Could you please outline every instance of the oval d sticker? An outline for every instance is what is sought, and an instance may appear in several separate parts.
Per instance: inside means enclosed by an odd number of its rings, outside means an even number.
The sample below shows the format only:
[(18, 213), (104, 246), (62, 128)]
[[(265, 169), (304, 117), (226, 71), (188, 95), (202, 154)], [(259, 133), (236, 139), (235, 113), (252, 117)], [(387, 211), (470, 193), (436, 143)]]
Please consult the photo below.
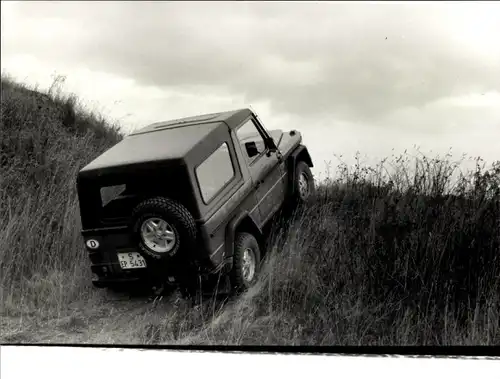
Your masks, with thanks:
[(94, 239), (89, 239), (91, 240), (87, 240), (86, 243), (87, 247), (91, 249), (97, 249), (99, 247), (99, 243), (98, 241)]

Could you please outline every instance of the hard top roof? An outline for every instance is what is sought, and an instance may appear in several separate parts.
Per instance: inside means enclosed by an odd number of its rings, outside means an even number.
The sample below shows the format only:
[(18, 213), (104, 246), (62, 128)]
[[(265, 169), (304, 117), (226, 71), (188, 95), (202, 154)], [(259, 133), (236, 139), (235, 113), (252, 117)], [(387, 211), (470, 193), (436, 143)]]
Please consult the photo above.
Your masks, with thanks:
[(246, 108), (218, 113), (205, 114), (158, 122), (151, 124), (131, 134), (134, 135), (142, 134), (160, 130), (182, 128), (199, 125), (199, 124), (216, 123), (224, 122), (232, 129), (236, 128), (240, 123), (252, 113), (251, 109)]
[(147, 126), (129, 135), (84, 167), (80, 172), (100, 171), (107, 168), (149, 162), (182, 159), (197, 145), (214, 130), (224, 125), (232, 129), (236, 128), (253, 112), (249, 109), (238, 110), (197, 116), (155, 123)]

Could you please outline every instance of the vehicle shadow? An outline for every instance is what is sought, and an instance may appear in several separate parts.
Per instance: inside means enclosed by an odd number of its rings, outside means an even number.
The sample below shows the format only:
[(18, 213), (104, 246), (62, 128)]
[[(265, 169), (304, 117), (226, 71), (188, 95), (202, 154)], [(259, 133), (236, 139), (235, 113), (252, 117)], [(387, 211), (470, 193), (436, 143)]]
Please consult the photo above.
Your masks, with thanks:
[(213, 279), (202, 281), (194, 294), (194, 292), (188, 293), (181, 288), (178, 284), (170, 284), (166, 283), (164, 287), (154, 290), (146, 284), (122, 285), (117, 287), (105, 289), (109, 301), (121, 301), (140, 304), (149, 303), (154, 306), (160, 303), (177, 303), (181, 301), (194, 307), (203, 304), (210, 304), (219, 308), (236, 297), (229, 291), (226, 281)]

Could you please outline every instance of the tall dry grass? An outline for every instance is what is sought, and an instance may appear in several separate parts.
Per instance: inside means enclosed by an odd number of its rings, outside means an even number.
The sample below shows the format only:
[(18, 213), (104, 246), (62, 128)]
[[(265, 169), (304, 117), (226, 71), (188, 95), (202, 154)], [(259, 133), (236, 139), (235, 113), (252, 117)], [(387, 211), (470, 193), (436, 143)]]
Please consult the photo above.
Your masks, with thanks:
[(46, 94), (15, 82), (7, 77), (1, 77), (0, 163), (0, 302), (3, 311), (9, 314), (44, 309), (49, 313), (67, 305), (70, 301), (88, 291), (86, 284), (90, 276), (87, 258), (81, 242), (78, 203), (75, 184), (77, 172), (91, 160), (120, 140), (121, 136), (116, 127), (109, 124), (98, 115), (83, 111), (74, 95), (64, 95), (62, 91), (63, 78), (58, 78)]
[(235, 302), (219, 310), (210, 301), (195, 312), (185, 311), (163, 316), (142, 325), (141, 341), (152, 343), (165, 342), (207, 344), (362, 345), (498, 345), (500, 341), (499, 311), (500, 253), (500, 161), (486, 172), (478, 158), (475, 172), (457, 175), (455, 181), (450, 180), (460, 166), (460, 162), (451, 162), (447, 157), (439, 159), (418, 158), (416, 166), (409, 166), (416, 161), (403, 156), (392, 159), (392, 171), (384, 171), (384, 163), (376, 169), (357, 165), (351, 169), (343, 163), (338, 168), (339, 177), (322, 184), (312, 204), (279, 227), (271, 243), (272, 249), (258, 285)]
[[(452, 162), (449, 157), (430, 159), (424, 156), (412, 157), (408, 154), (386, 160), (373, 169), (359, 163), (352, 167), (341, 163), (336, 171), (337, 177), (321, 183), (312, 204), (278, 226), (269, 242), (271, 247), (258, 285), (224, 306), (210, 300), (195, 309), (185, 306), (125, 308), (113, 313), (115, 305), (101, 300), (109, 311), (102, 313), (98, 330), (87, 341), (146, 343), (249, 344), (295, 344), (320, 345), (343, 344), (499, 344), (500, 216), (500, 161), (486, 170), (478, 158), (475, 172), (459, 173), (460, 162)], [(31, 330), (40, 319), (61, 319), (79, 310), (89, 315), (84, 325), (90, 331), (96, 323), (92, 308), (102, 291), (91, 289), (88, 262), (81, 240), (75, 183), (77, 170), (122, 138), (119, 132), (101, 117), (84, 112), (74, 96), (62, 96), (56, 86), (46, 95), (2, 77), (2, 105), (0, 137), (0, 300), (2, 317), (28, 320), (22, 325)]]

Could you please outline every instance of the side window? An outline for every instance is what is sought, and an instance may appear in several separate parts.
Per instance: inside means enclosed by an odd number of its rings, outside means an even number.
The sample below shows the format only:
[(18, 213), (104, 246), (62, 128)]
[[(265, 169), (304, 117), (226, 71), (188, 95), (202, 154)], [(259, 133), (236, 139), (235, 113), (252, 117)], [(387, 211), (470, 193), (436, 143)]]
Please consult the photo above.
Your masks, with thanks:
[(235, 174), (230, 155), (227, 143), (224, 143), (216, 150), (203, 162), (195, 169), (195, 171), (199, 184), (203, 200), (206, 204), (233, 178)]
[(257, 128), (252, 119), (250, 119), (237, 129), (236, 134), (239, 142), (244, 153), (247, 157), (249, 161), (252, 161), (255, 157), (260, 155), (265, 149), (265, 142)]
[(126, 189), (126, 185), (124, 184), (120, 184), (122, 185), (118, 185), (102, 187), (100, 190), (102, 206), (104, 207), (105, 206), (118, 197), (123, 194)]

